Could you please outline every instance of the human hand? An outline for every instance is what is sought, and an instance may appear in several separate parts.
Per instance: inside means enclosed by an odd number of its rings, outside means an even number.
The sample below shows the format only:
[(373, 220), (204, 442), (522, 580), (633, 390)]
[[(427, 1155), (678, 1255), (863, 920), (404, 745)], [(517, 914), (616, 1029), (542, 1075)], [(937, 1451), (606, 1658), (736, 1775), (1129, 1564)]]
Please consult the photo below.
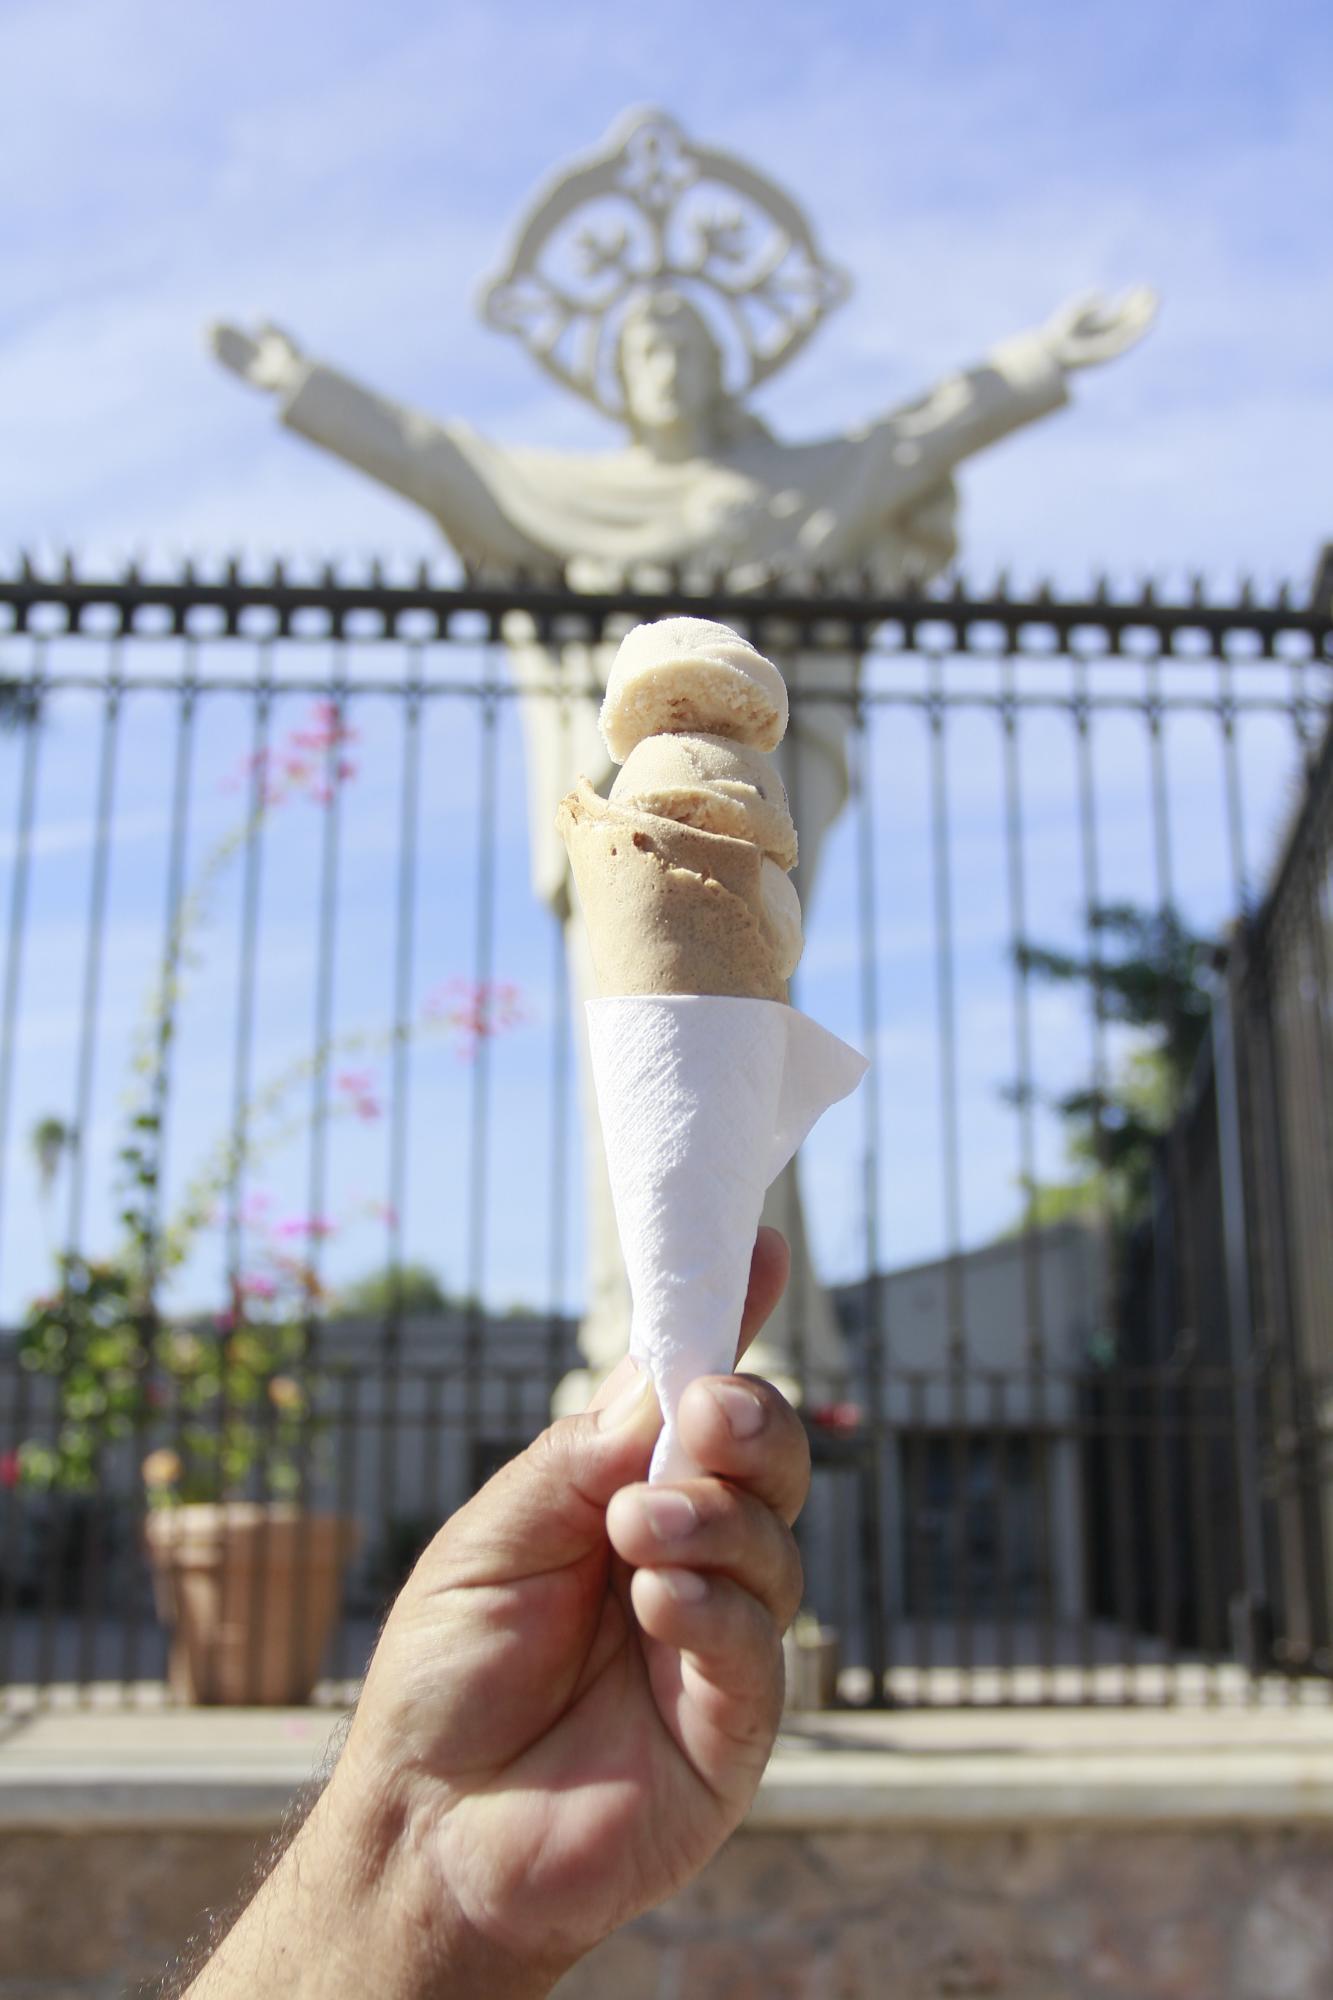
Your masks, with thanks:
[[(628, 1361), (602, 1387), (587, 1415), (558, 1421), (447, 1522), (420, 1560), (385, 1626), (344, 1753), (322, 1804), (345, 1851), (375, 1853), (429, 1961), (447, 1969), (449, 1993), (544, 1994), (560, 1973), (614, 1927), (665, 1897), (696, 1873), (742, 1820), (777, 1735), (782, 1699), (781, 1634), (801, 1601), (801, 1568), (790, 1526), (807, 1494), (810, 1461), (801, 1422), (774, 1389), (754, 1378), (713, 1378), (693, 1384), (680, 1403), (681, 1436), (703, 1475), (670, 1487), (643, 1484), (661, 1417), (646, 1377), (636, 1387)], [(789, 1257), (780, 1235), (759, 1232), (740, 1344), (743, 1352), (782, 1293)]]
[(1110, 302), (1097, 292), (1083, 293), (1059, 308), (1042, 330), (1052, 359), (1064, 370), (1099, 364), (1122, 354), (1140, 340), (1157, 315), (1158, 295), (1149, 286), (1136, 286)]
[(260, 323), (255, 337), (226, 322), (211, 322), (206, 329), (206, 339), (213, 353), (224, 366), (257, 388), (281, 394), (295, 385), (304, 358), (298, 344), (283, 330), (268, 322)]

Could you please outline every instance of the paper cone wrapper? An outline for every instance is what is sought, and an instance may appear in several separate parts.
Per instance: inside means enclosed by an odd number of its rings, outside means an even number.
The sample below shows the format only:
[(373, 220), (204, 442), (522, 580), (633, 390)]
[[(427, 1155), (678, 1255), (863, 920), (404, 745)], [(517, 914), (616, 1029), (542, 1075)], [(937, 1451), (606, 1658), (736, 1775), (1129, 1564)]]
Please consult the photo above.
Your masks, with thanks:
[(780, 1002), (726, 997), (638, 995), (587, 1002), (591, 1059), (618, 1230), (633, 1300), (630, 1352), (651, 1373), (665, 1419), (649, 1478), (678, 1479), (697, 1471), (678, 1445), (675, 1414), (686, 1385), (698, 1376), (733, 1371), (752, 1252), (765, 1193), (825, 1109), (852, 1092), (868, 1066), (864, 1057), (806, 1016)]

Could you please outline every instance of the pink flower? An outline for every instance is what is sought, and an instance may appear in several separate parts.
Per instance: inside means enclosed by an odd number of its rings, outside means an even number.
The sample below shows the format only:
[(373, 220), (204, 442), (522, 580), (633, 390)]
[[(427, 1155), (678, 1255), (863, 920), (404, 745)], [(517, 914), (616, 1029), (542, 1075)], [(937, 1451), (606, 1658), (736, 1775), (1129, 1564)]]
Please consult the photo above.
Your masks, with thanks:
[(12, 1490), (17, 1487), (21, 1476), (21, 1466), (19, 1454), (16, 1450), (8, 1450), (0, 1455), (0, 1487)]
[(295, 748), (312, 751), (327, 751), (358, 740), (359, 733), (347, 725), (335, 703), (321, 700), (312, 706), (309, 723), (305, 728), (292, 731), (287, 740)]
[(427, 1018), (441, 1021), (453, 1027), (460, 1036), (460, 1053), (466, 1060), (474, 1056), (481, 1042), (521, 1023), (524, 1018), (519, 988), (512, 982), (478, 981), (456, 975), (433, 989), (424, 1004)]
[(375, 1078), (370, 1071), (344, 1071), (335, 1076), (335, 1087), (342, 1092), (348, 1108), (363, 1120), (374, 1120), (381, 1116), (381, 1108), (375, 1093)]
[(272, 1206), (272, 1197), (266, 1193), (258, 1191), (248, 1194), (242, 1204), (240, 1213), (242, 1221), (248, 1225), (261, 1228), (265, 1225)]
[(264, 1299), (271, 1299), (276, 1296), (278, 1287), (275, 1279), (269, 1273), (255, 1272), (242, 1275), (238, 1282), (239, 1292), (246, 1297)]
[(368, 1205), (368, 1214), (374, 1219), (383, 1222), (387, 1228), (392, 1230), (398, 1227), (399, 1217), (396, 1209), (391, 1203), (375, 1201)]
[(288, 1240), (303, 1238), (318, 1240), (332, 1236), (336, 1230), (336, 1225), (325, 1217), (311, 1216), (290, 1218), (278, 1224), (275, 1232), (278, 1237)]

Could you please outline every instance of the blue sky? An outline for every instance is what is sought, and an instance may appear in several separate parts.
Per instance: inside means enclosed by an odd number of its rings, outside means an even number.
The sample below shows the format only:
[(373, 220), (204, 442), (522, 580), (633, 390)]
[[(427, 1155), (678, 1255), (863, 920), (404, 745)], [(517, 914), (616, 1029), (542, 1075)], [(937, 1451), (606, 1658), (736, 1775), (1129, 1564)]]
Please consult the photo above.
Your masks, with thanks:
[(854, 298), (762, 400), (780, 429), (794, 436), (862, 418), (1048, 312), (1072, 291), (1149, 279), (1164, 296), (1161, 324), (1133, 359), (1079, 383), (1077, 409), (976, 464), (967, 480), (967, 549), (976, 565), (1041, 559), (1074, 578), (1096, 562), (1304, 574), (1329, 527), (1325, 470), (1333, 437), (1332, 151), (1327, 142), (1330, 26), (1318, 5), (1124, 6), (573, 6), (172, 8), (146, 0), (47, 1), (3, 10), (0, 47), (12, 89), (0, 156), (9, 187), (0, 327), (0, 428), (10, 469), (0, 499), (3, 544), (48, 537), (95, 551), (129, 546), (435, 547), (431, 524), (291, 443), (200, 351), (199, 328), (209, 316), (267, 314), (384, 390), (516, 440), (611, 442), (599, 421), (539, 381), (521, 353), (477, 322), (474, 295), (539, 178), (598, 139), (627, 104), (660, 101), (698, 134), (756, 160), (801, 196), (830, 252), (856, 275)]
[[(270, 317), (374, 387), (513, 441), (596, 448), (615, 436), (478, 321), (474, 300), (536, 184), (635, 103), (659, 102), (699, 137), (751, 159), (799, 196), (829, 254), (854, 274), (853, 298), (758, 400), (779, 434), (803, 438), (865, 419), (1089, 287), (1158, 286), (1163, 315), (1139, 351), (1076, 382), (1073, 408), (977, 460), (962, 478), (965, 567), (1081, 583), (1096, 569), (1304, 579), (1333, 524), (1327, 469), (1333, 458), (1333, 157), (1328, 128), (1333, 26), (1318, 5), (1122, 6), (469, 6), (171, 8), (145, 0), (49, 0), (0, 13), (0, 61), (10, 82), (0, 148), (6, 203), (0, 307), (0, 548), (75, 546), (96, 563), (133, 551), (440, 554), (431, 523), (280, 431), (264, 401), (218, 370), (200, 340), (206, 319)], [(899, 837), (923, 863), (893, 875), (884, 1079), (898, 1134), (888, 1183), (896, 1262), (940, 1247), (938, 1176), (913, 1164), (937, 1149), (925, 806), (914, 761)], [(54, 1000), (79, 978), (94, 718), (72, 701), (46, 755), (43, 870), (33, 906), (17, 1126), (68, 1096), (73, 1041)], [(983, 860), (994, 849), (994, 746), (957, 735), (964, 1008), (967, 1225), (973, 1241), (998, 1224), (1012, 1195), (1012, 1143), (995, 1100), (1007, 978)], [(119, 1058), (160, 923), (165, 726), (144, 721), (127, 740), (97, 1121), (111, 1145)], [(1176, 744), (1180, 851), (1201, 921), (1225, 917), (1228, 889), (1217, 828), (1218, 767), (1210, 742), (1182, 725)], [(1107, 852), (1132, 891), (1146, 866), (1141, 746), (1103, 733)], [(811, 1009), (843, 1011), (849, 845), (842, 841), (811, 942)], [(524, 899), (520, 831), (512, 829), (497, 970), (541, 988), (544, 922)], [(811, 1158), (826, 1193), (828, 1260), (855, 1268), (851, 1113)], [(1290, 736), (1261, 724), (1245, 738), (1260, 862), (1289, 795)], [(535, 1018), (497, 1066), (499, 1178), (540, 1061)], [(196, 856), (235, 808), (219, 782), (240, 748), (239, 724), (209, 734), (199, 774)], [(360, 795), (375, 827), (393, 810), (395, 739), (388, 718), (367, 721)], [(191, 1101), (200, 1130), (226, 1106), (203, 1054), (226, 1009), (209, 982), (185, 1041), (200, 1052)], [(34, 1282), (42, 1256), (32, 1194), (18, 1189), (0, 1305)], [(1069, 797), (1053, 802), (1039, 883), (1055, 930), (1072, 922), (1078, 895), (1058, 856)], [(491, 1260), (517, 1295), (538, 1289), (544, 1257), (510, 1216)], [(382, 1015), (385, 999), (352, 950), (339, 978), (340, 1020)], [(394, 860), (386, 844), (348, 909), (348, 934), (364, 943)], [(364, 1134), (338, 1167), (349, 1203), (382, 1173)], [(1057, 1069), (1078, 1062), (1076, 1022), (1053, 1001), (1047, 1042)], [(309, 858), (289, 835), (274, 879), (297, 913)], [(287, 1045), (277, 1007), (257, 1067), (278, 1065)], [(448, 839), (443, 802), (429, 790), (423, 838)], [(13, 746), (0, 742), (0, 813), (13, 791)], [(210, 965), (227, 964), (226, 915), (209, 941)], [(423, 1150), (413, 1176), (426, 1189), (442, 1167)], [(290, 924), (291, 978), (309, 961)], [(422, 976), (458, 969), (443, 946)], [(437, 1259), (460, 1277), (453, 1239)], [(0, 895), (10, 859), (0, 824)]]

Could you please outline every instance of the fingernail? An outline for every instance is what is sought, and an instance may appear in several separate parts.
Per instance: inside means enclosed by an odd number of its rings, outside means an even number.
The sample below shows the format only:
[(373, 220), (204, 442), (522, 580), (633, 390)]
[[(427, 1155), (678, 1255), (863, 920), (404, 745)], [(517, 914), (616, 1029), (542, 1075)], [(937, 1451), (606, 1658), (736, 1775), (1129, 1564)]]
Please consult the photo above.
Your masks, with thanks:
[(647, 1493), (643, 1498), (641, 1504), (651, 1530), (658, 1540), (668, 1542), (677, 1540), (690, 1534), (699, 1524), (698, 1512), (692, 1500), (684, 1492), (669, 1490), (658, 1490)]
[(661, 1569), (654, 1572), (668, 1591), (679, 1603), (699, 1604), (708, 1595), (709, 1585), (707, 1578), (695, 1571), (680, 1569)]
[(750, 1390), (738, 1384), (727, 1383), (713, 1386), (712, 1393), (722, 1410), (733, 1436), (739, 1439), (753, 1437), (765, 1422), (765, 1409), (758, 1397)]
[(598, 1412), (598, 1428), (605, 1430), (611, 1430), (621, 1426), (632, 1418), (644, 1402), (646, 1393), (651, 1385), (651, 1375), (636, 1362), (632, 1362), (634, 1378), (609, 1405)]

